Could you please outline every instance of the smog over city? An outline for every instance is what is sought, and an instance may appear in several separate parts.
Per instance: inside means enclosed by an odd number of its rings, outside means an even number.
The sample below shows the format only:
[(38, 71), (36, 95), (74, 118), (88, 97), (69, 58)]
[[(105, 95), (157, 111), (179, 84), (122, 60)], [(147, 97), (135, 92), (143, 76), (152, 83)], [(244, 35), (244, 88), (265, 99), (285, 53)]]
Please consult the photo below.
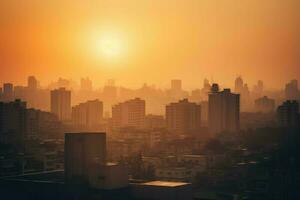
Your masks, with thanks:
[(300, 200), (300, 149), (300, 90), (298, 83), (300, 76), (300, 1), (296, 0), (94, 0), (47, 0), (39, 1), (1, 0), (0, 8), (0, 199), (85, 200), (241, 200)]

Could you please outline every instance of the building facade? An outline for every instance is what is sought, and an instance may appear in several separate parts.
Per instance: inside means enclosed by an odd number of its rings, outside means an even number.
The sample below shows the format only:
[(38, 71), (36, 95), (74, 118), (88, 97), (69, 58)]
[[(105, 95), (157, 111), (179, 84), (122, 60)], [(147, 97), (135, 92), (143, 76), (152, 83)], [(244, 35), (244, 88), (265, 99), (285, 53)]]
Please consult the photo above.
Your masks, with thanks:
[(240, 118), (239, 119), (240, 111), (240, 95), (231, 93), (230, 89), (225, 89), (222, 91), (214, 91), (209, 94), (209, 100), (208, 117), (209, 129), (211, 133), (216, 134), (214, 133), (227, 132), (235, 132), (239, 130)]
[(166, 106), (166, 119), (167, 129), (174, 132), (179, 133), (185, 133), (194, 132), (200, 129), (201, 125), (201, 105), (194, 103), (190, 102), (186, 99), (183, 99), (176, 103), (172, 103)]
[(52, 90), (51, 93), (51, 112), (55, 114), (58, 118), (58, 119), (63, 121), (70, 120), (71, 120), (71, 91), (67, 90), (64, 88), (58, 88), (60, 89)]
[(255, 100), (255, 110), (256, 112), (269, 113), (274, 112), (275, 106), (275, 100), (273, 99), (271, 99), (266, 96), (259, 98)]
[(283, 127), (294, 127), (299, 126), (299, 104), (298, 102), (294, 100), (293, 101), (287, 100), (289, 101), (286, 101), (281, 105), (277, 108), (277, 112), (278, 120), (279, 125)]
[(112, 107), (112, 116), (113, 126), (114, 128), (127, 127), (143, 128), (145, 124), (145, 101), (139, 98), (134, 98), (136, 99), (129, 100), (122, 103), (117, 104)]
[(88, 128), (98, 128), (103, 118), (103, 103), (97, 99), (93, 100), (82, 103), (73, 107), (72, 108), (72, 120), (73, 124), (77, 127)]

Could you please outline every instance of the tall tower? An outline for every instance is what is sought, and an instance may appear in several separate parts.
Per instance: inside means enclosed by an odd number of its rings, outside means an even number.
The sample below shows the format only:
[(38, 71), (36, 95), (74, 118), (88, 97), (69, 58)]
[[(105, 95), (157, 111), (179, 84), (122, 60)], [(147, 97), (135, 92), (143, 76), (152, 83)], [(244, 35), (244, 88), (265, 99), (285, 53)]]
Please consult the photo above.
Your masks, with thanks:
[(300, 94), (298, 87), (298, 80), (291, 80), (290, 82), (286, 84), (285, 89), (285, 95), (287, 100), (298, 100), (300, 99), (300, 95), (299, 92)]
[(12, 83), (4, 83), (3, 86), (3, 101), (7, 102), (12, 101), (14, 100), (14, 96), (13, 85)]
[(72, 119), (71, 118), (71, 91), (67, 90), (64, 88), (58, 88), (60, 89), (52, 90), (51, 93), (51, 112), (57, 115), (58, 119), (63, 121)]
[(235, 83), (235, 87), (234, 92), (237, 93), (241, 94), (243, 91), (244, 83), (243, 82), (243, 78), (242, 80), (241, 76), (240, 76), (236, 78)]
[(33, 76), (29, 76), (27, 81), (27, 85), (28, 89), (32, 90), (36, 90), (38, 86), (38, 82), (36, 78)]
[(240, 95), (231, 93), (230, 89), (224, 89), (223, 91), (219, 92), (213, 92), (209, 94), (208, 111), (208, 117), (209, 129), (211, 133), (229, 132), (235, 132), (239, 130), (239, 126), (240, 102)]

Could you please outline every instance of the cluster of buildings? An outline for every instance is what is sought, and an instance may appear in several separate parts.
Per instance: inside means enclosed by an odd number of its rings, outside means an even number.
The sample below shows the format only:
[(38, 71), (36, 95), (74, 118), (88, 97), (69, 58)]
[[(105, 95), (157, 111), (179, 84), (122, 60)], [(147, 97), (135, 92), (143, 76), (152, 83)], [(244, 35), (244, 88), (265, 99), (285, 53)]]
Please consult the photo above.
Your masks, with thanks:
[[(188, 200), (192, 200), (192, 188), (190, 183), (182, 182), (160, 181), (140, 181), (130, 180), (126, 168), (122, 164), (107, 162), (106, 155), (106, 133), (67, 133), (65, 136), (65, 143), (64, 148), (65, 153), (64, 170), (60, 171), (54, 171), (43, 173), (39, 173), (16, 176), (6, 177), (0, 179), (0, 184), (5, 186), (0, 189), (2, 196), (9, 196), (14, 199), (20, 197), (30, 198), (31, 197), (45, 199), (79, 199), (93, 199), (97, 198), (125, 200), (133, 199), (166, 200), (184, 199)], [(15, 185), (19, 185), (22, 189), (18, 189), (18, 193), (11, 193), (12, 189), (16, 189)]]
[[(170, 89), (163, 91), (145, 85), (140, 89), (134, 91), (123, 88), (117, 89), (111, 79), (102, 90), (103, 98), (92, 94), (92, 82), (88, 79), (81, 79), (81, 92), (77, 93), (70, 89), (70, 84), (67, 80), (61, 79), (48, 90), (40, 89), (38, 82), (34, 77), (29, 77), (27, 87), (21, 87), (10, 84), (4, 84), (0, 92), (0, 176), (12, 175), (14, 179), (4, 179), (4, 184), (8, 181), (25, 180), (34, 184), (41, 180), (54, 187), (61, 187), (59, 195), (72, 195), (78, 186), (94, 190), (93, 195), (114, 195), (106, 191), (118, 191), (124, 197), (142, 199), (179, 199), (181, 194), (191, 190), (191, 183), (195, 183), (199, 180), (199, 176), (205, 174), (213, 180), (218, 180), (218, 173), (224, 173), (217, 167), (226, 165), (229, 160), (236, 164), (236, 168), (244, 172), (244, 166), (253, 166), (252, 161), (228, 159), (228, 155), (222, 152), (221, 143), (212, 143), (209, 148), (207, 143), (212, 138), (218, 138), (223, 143), (232, 142), (231, 136), (243, 130), (267, 127), (286, 128), (298, 128), (300, 123), (298, 82), (294, 80), (287, 84), (281, 100), (265, 93), (262, 81), (258, 82), (251, 92), (240, 76), (236, 79), (234, 92), (215, 83), (211, 84), (206, 79), (202, 89), (193, 90), (191, 94), (183, 90), (181, 80), (172, 80)], [(164, 110), (164, 114), (153, 114), (151, 106), (157, 104)], [(47, 97), (49, 105), (48, 111), (41, 109), (42, 105), (37, 102)], [(85, 96), (79, 104), (75, 103), (79, 93)], [(108, 133), (64, 133), (69, 132), (87, 132), (104, 131)], [(124, 101), (119, 101), (117, 93), (124, 97)], [(80, 195), (88, 195), (84, 191), (80, 191)], [(35, 101), (36, 96), (41, 96), (39, 100)], [(172, 196), (175, 191), (178, 197)], [(108, 114), (107, 104), (110, 108)], [(29, 174), (23, 176), (17, 174)], [(70, 185), (72, 189), (67, 191)]]

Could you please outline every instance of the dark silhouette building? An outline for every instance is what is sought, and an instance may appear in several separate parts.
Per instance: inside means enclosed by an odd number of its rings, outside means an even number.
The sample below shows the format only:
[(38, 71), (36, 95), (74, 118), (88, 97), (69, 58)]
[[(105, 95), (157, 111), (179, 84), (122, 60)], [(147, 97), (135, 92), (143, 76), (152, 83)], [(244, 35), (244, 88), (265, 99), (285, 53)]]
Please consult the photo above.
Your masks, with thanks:
[(231, 93), (230, 89), (224, 89), (224, 90), (220, 92), (216, 91), (218, 90), (212, 89), (212, 91), (209, 95), (208, 108), (208, 117), (209, 129), (211, 133), (230, 132), (235, 132), (239, 130), (239, 126), (240, 120), (239, 116), (240, 112), (240, 95)]
[(285, 89), (285, 96), (287, 100), (299, 100), (300, 98), (300, 93), (298, 87), (298, 80), (291, 80), (290, 82), (286, 84)]
[(2, 144), (6, 144), (13, 145), (18, 151), (23, 152), (24, 145), (24, 141), (26, 129), (26, 102), (24, 102), (20, 100), (16, 100), (12, 102), (0, 102), (0, 141)]
[(299, 126), (299, 104), (298, 102), (294, 100), (293, 101), (287, 100), (289, 101), (286, 101), (281, 105), (277, 108), (277, 113), (279, 125), (283, 127), (294, 127)]
[(274, 112), (275, 106), (275, 100), (273, 99), (271, 99), (266, 96), (259, 98), (255, 100), (255, 111), (258, 112), (267, 113)]

